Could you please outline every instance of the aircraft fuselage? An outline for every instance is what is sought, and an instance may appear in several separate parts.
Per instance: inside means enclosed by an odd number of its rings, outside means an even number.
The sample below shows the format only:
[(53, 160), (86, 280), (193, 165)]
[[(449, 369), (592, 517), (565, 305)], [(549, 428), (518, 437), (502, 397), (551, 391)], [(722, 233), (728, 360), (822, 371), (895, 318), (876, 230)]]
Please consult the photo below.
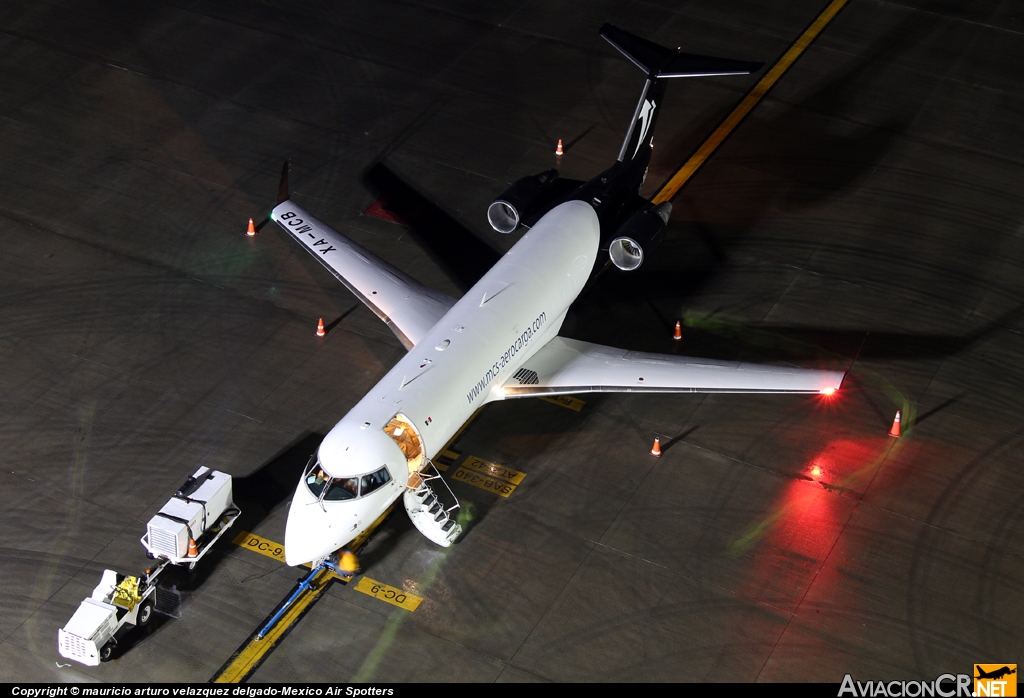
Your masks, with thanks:
[[(387, 465), (392, 480), (368, 495), (343, 501), (319, 500), (307, 486), (304, 476), (292, 501), (286, 532), (286, 559), (291, 566), (319, 559), (350, 543), (404, 492), (413, 465), (398, 444), (384, 430), (398, 414), (416, 429), (425, 458), (433, 458), (480, 406), (501, 397), (498, 389), (535, 352), (559, 332), (567, 310), (583, 288), (594, 265), (601, 239), (599, 219), (589, 202), (569, 201), (550, 211), (499, 260), (326, 436), (318, 451), (319, 465), (332, 478), (360, 477)], [(291, 211), (308, 220), (309, 214), (289, 200), (274, 209), (275, 220)]]

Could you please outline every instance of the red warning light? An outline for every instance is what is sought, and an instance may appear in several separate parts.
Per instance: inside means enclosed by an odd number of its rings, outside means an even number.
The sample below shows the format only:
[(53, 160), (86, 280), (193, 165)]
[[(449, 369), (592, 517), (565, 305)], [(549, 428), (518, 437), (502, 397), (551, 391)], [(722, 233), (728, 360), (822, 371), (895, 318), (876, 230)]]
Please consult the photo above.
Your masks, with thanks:
[(812, 468), (811, 472), (812, 476), (817, 477), (821, 476), (821, 468), (816, 465)]
[(830, 396), (834, 394), (836, 392), (836, 388), (832, 387), (826, 387), (820, 391), (820, 393), (826, 396)]

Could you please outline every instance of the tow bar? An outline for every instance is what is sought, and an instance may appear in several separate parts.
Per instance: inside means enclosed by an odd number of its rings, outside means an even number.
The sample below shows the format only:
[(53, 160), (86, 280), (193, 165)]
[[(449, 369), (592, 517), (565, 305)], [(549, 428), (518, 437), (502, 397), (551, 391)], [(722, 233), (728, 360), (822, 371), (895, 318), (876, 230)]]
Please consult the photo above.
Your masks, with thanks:
[(255, 636), (255, 640), (262, 640), (266, 635), (280, 620), (288, 610), (306, 591), (316, 591), (313, 581), (321, 571), (329, 570), (341, 578), (347, 580), (351, 578), (351, 574), (343, 573), (336, 564), (328, 560), (324, 560), (310, 571), (299, 583), (296, 589), (260, 631)]

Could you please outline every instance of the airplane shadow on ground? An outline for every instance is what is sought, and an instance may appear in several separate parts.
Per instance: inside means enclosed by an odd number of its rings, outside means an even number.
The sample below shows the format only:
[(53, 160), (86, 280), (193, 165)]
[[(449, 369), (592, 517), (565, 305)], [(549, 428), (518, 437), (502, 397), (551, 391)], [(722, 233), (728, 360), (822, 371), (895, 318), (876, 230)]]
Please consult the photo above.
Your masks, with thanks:
[(387, 211), (398, 216), (408, 223), (413, 235), (445, 273), (465, 291), (472, 287), (499, 259), (501, 255), (434, 203), (404, 181), (383, 163), (379, 162), (367, 169), (363, 176), (364, 185), (382, 200), (382, 207)]
[(190, 602), (192, 594), (202, 586), (226, 557), (236, 552), (238, 547), (232, 542), (241, 531), (252, 531), (271, 513), (291, 498), (306, 463), (324, 438), (324, 434), (308, 433), (295, 441), (247, 476), (232, 478), (234, 504), (240, 509), (241, 514), (232, 527), (196, 565), (192, 571), (186, 566), (167, 566), (158, 579), (159, 593), (166, 599), (174, 599), (171, 609), (165, 609), (170, 615), (157, 611), (147, 625), (131, 629), (120, 638), (111, 659), (116, 659), (161, 630), (174, 617), (180, 617), (180, 608)]
[[(866, 176), (878, 166), (918, 114), (929, 94), (911, 90), (897, 103), (885, 104), (885, 117), (866, 126), (853, 120), (858, 104), (899, 58), (942, 27), (938, 18), (908, 18), (880, 37), (860, 61), (794, 104), (776, 106), (777, 115), (769, 119), (759, 117), (744, 125), (743, 150), (727, 152), (725, 160), (712, 160), (677, 197), (665, 240), (638, 271), (624, 272), (609, 266), (602, 268), (570, 310), (562, 334), (576, 339), (637, 350), (667, 353), (681, 350), (668, 339), (686, 301), (718, 275), (728, 261), (730, 248), (738, 246), (773, 212), (794, 212), (809, 209), (859, 187)], [(685, 332), (682, 352), (707, 357), (755, 361), (820, 359), (836, 355), (847, 358), (857, 355), (890, 358), (929, 358), (957, 353), (1002, 323), (1002, 319), (977, 332), (961, 336), (835, 331), (762, 326), (743, 327), (711, 318), (701, 318)], [(817, 235), (777, 239), (777, 244), (805, 258), (823, 243)], [(680, 144), (694, 142), (692, 131), (669, 143), (667, 160), (678, 165), (689, 157)], [(963, 278), (963, 284), (981, 281), (977, 278)]]
[[(241, 513), (233, 525), (197, 564), (193, 571), (185, 567), (171, 566), (162, 573), (159, 581), (162, 587), (176, 589), (186, 595), (200, 588), (225, 558), (239, 550), (233, 541), (243, 531), (253, 531), (276, 509), (290, 501), (305, 466), (324, 438), (323, 434), (310, 432), (294, 441), (249, 475), (232, 478), (234, 504), (240, 509)], [(272, 539), (283, 538), (284, 530), (267, 534)]]
[(325, 435), (320, 433), (310, 432), (299, 438), (247, 476), (235, 478), (233, 483), (235, 503), (242, 511), (234, 529), (252, 531), (273, 511), (286, 502), (290, 501), (304, 469), (310, 458), (317, 450)]
[[(724, 174), (742, 176), (745, 181), (701, 191), (699, 199), (684, 192), (675, 200), (676, 210), (664, 242), (642, 267), (631, 273), (605, 267), (606, 255), (595, 264), (597, 274), (570, 310), (561, 334), (577, 339), (650, 352), (678, 351), (678, 346), (666, 341), (682, 303), (720, 273), (730, 249), (743, 240), (770, 211), (792, 211), (812, 207), (853, 188), (880, 163), (919, 112), (924, 96), (911, 91), (901, 104), (887, 104), (886, 118), (875, 124), (858, 125), (847, 116), (891, 64), (942, 26), (937, 19), (912, 17), (902, 22), (878, 39), (862, 59), (797, 102), (784, 107), (773, 119), (758, 119), (748, 125), (742, 157), (733, 155)], [(363, 183), (383, 200), (384, 208), (406, 220), (414, 235), (453, 280), (468, 290), (501, 256), (478, 237), (379, 161), (364, 172)], [(736, 333), (719, 326), (689, 332), (685, 352), (727, 359), (816, 358), (795, 347), (818, 345), (825, 353), (852, 357), (865, 342), (865, 333), (766, 328), (756, 337), (745, 331), (747, 342), (735, 345)], [(878, 355), (905, 358), (953, 353), (972, 341), (971, 337), (938, 337), (872, 333), (863, 349)], [(668, 142), (667, 157), (659, 151), (659, 160), (680, 163), (687, 158), (680, 144), (694, 142), (694, 131)], [(819, 246), (819, 239), (783, 241), (795, 249)], [(721, 177), (713, 164), (695, 180)]]

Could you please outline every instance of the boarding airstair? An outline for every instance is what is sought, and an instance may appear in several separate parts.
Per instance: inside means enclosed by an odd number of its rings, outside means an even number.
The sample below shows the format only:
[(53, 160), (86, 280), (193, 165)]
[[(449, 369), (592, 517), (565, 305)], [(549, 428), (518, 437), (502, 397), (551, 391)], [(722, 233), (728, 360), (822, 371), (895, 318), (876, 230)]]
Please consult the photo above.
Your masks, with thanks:
[[(410, 476), (404, 495), (404, 505), (411, 521), (422, 534), (437, 545), (448, 547), (458, 538), (463, 529), (452, 517), (453, 513), (458, 510), (460, 505), (434, 465), (428, 460), (427, 465), (423, 470)], [(434, 488), (438, 482), (445, 488), (445, 493), (455, 504), (448, 507), (437, 495)]]

